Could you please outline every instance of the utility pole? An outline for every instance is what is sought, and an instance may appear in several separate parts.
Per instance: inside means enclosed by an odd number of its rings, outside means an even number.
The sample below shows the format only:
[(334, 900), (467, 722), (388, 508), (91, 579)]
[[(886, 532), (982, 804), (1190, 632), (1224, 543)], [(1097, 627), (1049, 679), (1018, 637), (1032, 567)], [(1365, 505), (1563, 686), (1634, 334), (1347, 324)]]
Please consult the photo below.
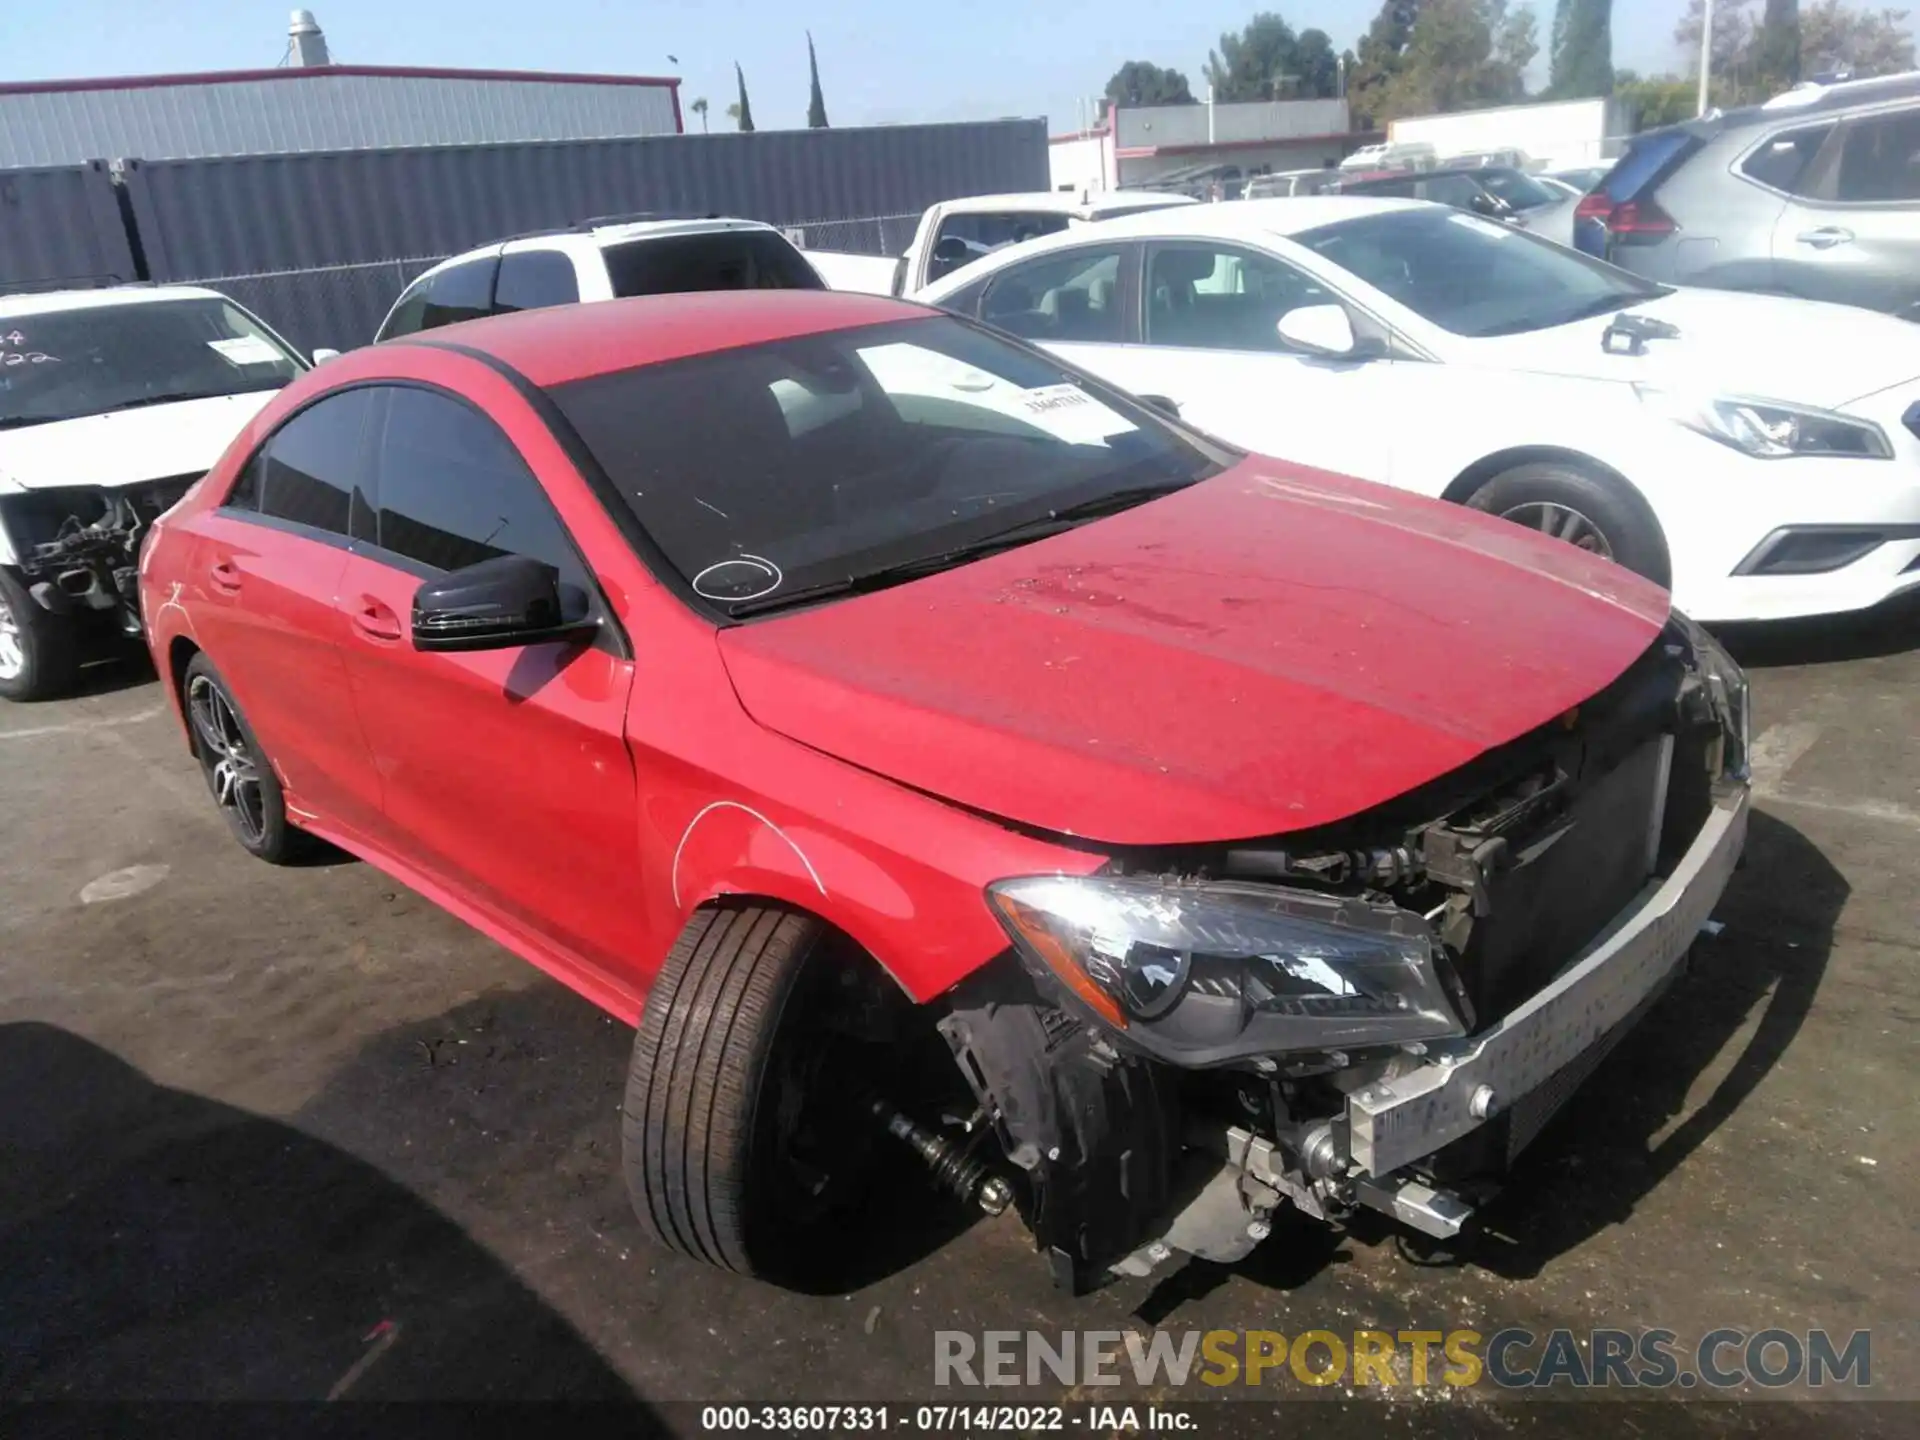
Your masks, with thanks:
[(1710, 107), (1710, 79), (1714, 0), (1703, 0), (1703, 16), (1697, 104), (1697, 114), (1704, 116)]

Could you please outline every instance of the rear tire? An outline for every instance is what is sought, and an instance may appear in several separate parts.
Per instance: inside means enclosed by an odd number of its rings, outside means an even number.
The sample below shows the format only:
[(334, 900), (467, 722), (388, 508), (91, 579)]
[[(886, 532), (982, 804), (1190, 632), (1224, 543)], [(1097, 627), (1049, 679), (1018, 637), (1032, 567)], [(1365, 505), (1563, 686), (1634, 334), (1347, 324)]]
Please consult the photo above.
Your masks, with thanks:
[(182, 703), (188, 722), (193, 751), (215, 800), (236, 841), (250, 854), (271, 864), (295, 864), (313, 852), (313, 838), (291, 825), (277, 774), (222, 677), (203, 652), (190, 659), (182, 680)]
[(73, 689), (80, 666), (80, 634), (70, 618), (53, 614), (36, 602), (12, 571), (0, 567), (0, 697), (19, 702), (43, 701), (63, 695)]
[(701, 910), (689, 921), (655, 979), (636, 1037), (623, 1110), (623, 1166), (632, 1204), (644, 1230), (662, 1247), (740, 1274), (812, 1289), (848, 1268), (855, 1252), (846, 1214), (866, 1190), (878, 1131), (862, 1104), (885, 1085), (886, 1048), (851, 1036), (832, 1023), (836, 1010), (856, 1000), (866, 964), (817, 918), (767, 905), (731, 905)]
[(1494, 475), (1467, 499), (1468, 506), (1561, 539), (1620, 564), (1664, 587), (1671, 587), (1670, 561), (1661, 527), (1642, 498), (1618, 480), (1570, 462), (1547, 461), (1520, 464)]

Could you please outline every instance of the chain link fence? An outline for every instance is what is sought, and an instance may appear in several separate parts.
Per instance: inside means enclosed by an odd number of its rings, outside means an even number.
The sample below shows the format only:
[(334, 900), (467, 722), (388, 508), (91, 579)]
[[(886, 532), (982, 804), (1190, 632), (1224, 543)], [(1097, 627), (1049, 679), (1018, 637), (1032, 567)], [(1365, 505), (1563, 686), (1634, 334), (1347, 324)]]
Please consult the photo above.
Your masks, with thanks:
[(921, 217), (921, 211), (909, 214), (821, 220), (781, 225), (782, 231), (802, 249), (853, 253), (892, 257), (902, 254), (911, 243)]
[[(305, 353), (319, 347), (344, 350), (369, 343), (383, 318), (406, 285), (445, 256), (422, 256), (409, 258), (262, 273), (212, 277), (183, 282), (218, 290), (249, 309)], [(913, 214), (819, 220), (780, 227), (800, 248), (891, 257), (903, 253), (911, 242), (921, 215)]]
[(252, 311), (304, 353), (323, 346), (343, 351), (370, 342), (382, 319), (408, 283), (444, 257), (415, 257), (374, 262), (254, 274), (205, 278), (188, 282), (219, 291)]

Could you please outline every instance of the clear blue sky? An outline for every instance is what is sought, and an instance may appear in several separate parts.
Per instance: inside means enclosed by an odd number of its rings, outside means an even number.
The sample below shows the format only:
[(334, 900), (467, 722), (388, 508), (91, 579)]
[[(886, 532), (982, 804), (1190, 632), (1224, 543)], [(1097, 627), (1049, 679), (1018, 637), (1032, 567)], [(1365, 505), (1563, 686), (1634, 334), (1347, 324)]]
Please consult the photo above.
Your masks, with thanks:
[[(718, 125), (734, 95), (733, 61), (745, 67), (756, 121), (763, 128), (804, 125), (807, 96), (805, 27), (814, 32), (830, 119), (842, 124), (1046, 115), (1055, 130), (1073, 128), (1077, 97), (1097, 95), (1119, 62), (1137, 57), (1183, 69), (1199, 93), (1201, 64), (1222, 30), (1236, 29), (1260, 8), (1277, 9), (1297, 29), (1320, 27), (1342, 48), (1354, 43), (1378, 9), (1379, 0), (1190, 0), (977, 0), (949, 7), (899, 0), (539, 0), (309, 0), (339, 62), (673, 74), (684, 77), (683, 102), (705, 94)], [(272, 66), (282, 55), (290, 4), (279, 0), (0, 0), (0, 81)], [(1672, 68), (1679, 60), (1670, 39), (1680, 0), (1615, 0), (1615, 64), (1647, 71)], [(1543, 40), (1551, 18), (1552, 0), (1535, 0)]]

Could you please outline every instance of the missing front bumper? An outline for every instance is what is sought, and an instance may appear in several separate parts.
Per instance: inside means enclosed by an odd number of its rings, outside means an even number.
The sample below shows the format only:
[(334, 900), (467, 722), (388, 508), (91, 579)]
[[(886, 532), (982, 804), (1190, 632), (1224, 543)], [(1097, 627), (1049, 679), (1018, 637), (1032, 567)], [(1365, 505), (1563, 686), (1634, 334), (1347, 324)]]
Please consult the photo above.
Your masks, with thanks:
[(1566, 971), (1490, 1029), (1470, 1039), (1431, 1046), (1428, 1060), (1415, 1070), (1359, 1090), (1348, 1099), (1351, 1157), (1359, 1172), (1382, 1181), (1462, 1137), (1544, 1087), (1616, 1032), (1668, 978), (1716, 907), (1741, 853), (1747, 828), (1749, 797), (1745, 786), (1730, 786), (1716, 801), (1706, 822), (1669, 877), (1652, 883)]

